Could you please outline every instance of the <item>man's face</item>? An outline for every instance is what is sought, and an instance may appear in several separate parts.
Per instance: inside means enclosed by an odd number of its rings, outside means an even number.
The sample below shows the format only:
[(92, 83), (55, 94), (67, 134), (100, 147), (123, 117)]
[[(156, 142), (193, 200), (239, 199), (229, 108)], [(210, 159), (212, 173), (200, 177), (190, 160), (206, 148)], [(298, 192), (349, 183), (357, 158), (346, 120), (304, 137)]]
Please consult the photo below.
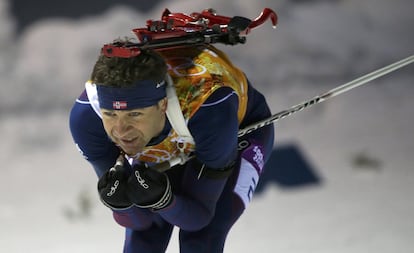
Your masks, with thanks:
[(143, 108), (128, 110), (113, 110), (101, 109), (104, 127), (106, 132), (112, 140), (114, 142), (119, 145), (126, 154), (130, 155), (134, 155), (141, 151), (149, 142), (153, 138), (160, 134), (164, 126), (165, 122), (166, 99), (164, 99), (159, 101), (157, 105)]

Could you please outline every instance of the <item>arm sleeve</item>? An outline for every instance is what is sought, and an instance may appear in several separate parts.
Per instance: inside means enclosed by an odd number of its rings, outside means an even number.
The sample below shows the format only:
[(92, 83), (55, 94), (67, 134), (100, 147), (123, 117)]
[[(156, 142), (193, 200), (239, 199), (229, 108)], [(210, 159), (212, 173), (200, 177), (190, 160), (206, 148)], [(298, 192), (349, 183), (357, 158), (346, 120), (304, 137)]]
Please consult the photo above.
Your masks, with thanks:
[(89, 103), (80, 101), (78, 100), (74, 105), (70, 113), (69, 124), (71, 133), (74, 141), (79, 150), (84, 157), (93, 167), (98, 177), (102, 177), (103, 173), (113, 166), (119, 154), (119, 150), (106, 135), (102, 122), (98, 115), (93, 110)]
[(197, 158), (208, 167), (219, 169), (226, 167), (236, 159), (237, 151), (238, 114), (238, 98), (235, 92), (230, 87), (224, 87), (215, 91), (204, 103), (190, 120), (188, 125), (190, 131), (193, 136), (196, 143), (196, 147), (195, 154)]
[[(264, 96), (258, 91), (249, 83), (248, 88), (248, 96), (249, 100), (247, 106), (246, 115), (240, 125), (240, 129), (241, 129), (251, 124), (258, 122), (271, 116), (271, 111), (268, 105)], [(274, 138), (274, 125), (273, 123), (263, 127), (259, 128), (246, 135), (239, 138), (239, 141), (243, 140), (247, 140), (254, 143), (259, 146), (263, 149), (264, 161), (265, 163), (269, 158), (273, 148)]]

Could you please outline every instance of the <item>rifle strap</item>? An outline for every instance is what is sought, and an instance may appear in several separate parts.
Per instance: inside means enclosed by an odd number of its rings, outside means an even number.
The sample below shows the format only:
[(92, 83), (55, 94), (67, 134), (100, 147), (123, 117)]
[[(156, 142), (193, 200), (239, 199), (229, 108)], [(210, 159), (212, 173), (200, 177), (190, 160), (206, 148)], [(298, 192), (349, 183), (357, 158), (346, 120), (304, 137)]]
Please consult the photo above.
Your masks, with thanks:
[(167, 85), (166, 90), (168, 102), (166, 114), (173, 128), (179, 136), (179, 142), (186, 143), (195, 144), (194, 140), (187, 126), (187, 123), (183, 115), (175, 89), (170, 75), (168, 73), (166, 76)]

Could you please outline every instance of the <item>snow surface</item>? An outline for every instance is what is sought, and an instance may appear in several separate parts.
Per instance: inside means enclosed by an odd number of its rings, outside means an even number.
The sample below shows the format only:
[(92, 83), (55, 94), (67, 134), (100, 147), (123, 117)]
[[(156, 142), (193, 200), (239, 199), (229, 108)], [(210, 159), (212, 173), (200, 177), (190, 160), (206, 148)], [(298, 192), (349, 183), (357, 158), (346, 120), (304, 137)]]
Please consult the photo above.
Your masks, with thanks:
[[(129, 35), (132, 28), (142, 26), (146, 19), (159, 17), (165, 6), (172, 11), (193, 12), (211, 6), (223, 15), (240, 15), (255, 18), (265, 6), (274, 9), (279, 15), (279, 27), (275, 30), (271, 29), (270, 22), (250, 33), (246, 45), (222, 47), (247, 74), (258, 89), (264, 92), (274, 113), (292, 106), (362, 75), (413, 54), (414, 50), (414, 16), (412, 12), (414, 5), (411, 0), (273, 1), (187, 1), (181, 0), (169, 1), (150, 13), (137, 13), (120, 5), (101, 15), (76, 20), (50, 19), (33, 24), (19, 38), (14, 35), (15, 24), (8, 10), (8, 2), (4, 0), (0, 2), (0, 78), (2, 85), (0, 96), (0, 129), (2, 136), (0, 147), (1, 170), (0, 185), (0, 251), (9, 253), (122, 252), (123, 230), (112, 220), (111, 213), (99, 202), (95, 188), (97, 179), (91, 167), (82, 159), (72, 142), (67, 123), (70, 107), (88, 77), (101, 45), (117, 37)], [(256, 197), (229, 235), (225, 252), (269, 252), (310, 253), (314, 252), (381, 253), (412, 252), (414, 245), (414, 133), (413, 95), (414, 67), (410, 65), (364, 86), (298, 113), (277, 123), (275, 146), (293, 145), (298, 148), (320, 179), (319, 183), (287, 188), (275, 183), (268, 183)], [(179, 252), (176, 231), (167, 252)], [(358, 157), (365, 157), (365, 164)]]

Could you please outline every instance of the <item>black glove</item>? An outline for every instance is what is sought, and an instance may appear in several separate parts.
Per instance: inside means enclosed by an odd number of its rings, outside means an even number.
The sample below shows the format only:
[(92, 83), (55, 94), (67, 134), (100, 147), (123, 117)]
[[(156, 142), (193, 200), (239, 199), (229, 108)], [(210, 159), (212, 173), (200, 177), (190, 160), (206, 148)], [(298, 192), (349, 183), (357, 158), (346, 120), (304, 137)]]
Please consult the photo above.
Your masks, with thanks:
[(169, 205), (172, 201), (172, 196), (171, 187), (167, 174), (159, 172), (144, 165), (135, 166), (132, 174), (128, 180), (128, 196), (132, 203), (139, 207), (144, 208), (149, 208), (154, 210), (158, 210), (164, 208)]
[(98, 182), (98, 191), (102, 202), (107, 206), (113, 209), (125, 209), (133, 205), (132, 204), (127, 195), (127, 186), (128, 176), (127, 169), (122, 165), (116, 164), (101, 177)]

